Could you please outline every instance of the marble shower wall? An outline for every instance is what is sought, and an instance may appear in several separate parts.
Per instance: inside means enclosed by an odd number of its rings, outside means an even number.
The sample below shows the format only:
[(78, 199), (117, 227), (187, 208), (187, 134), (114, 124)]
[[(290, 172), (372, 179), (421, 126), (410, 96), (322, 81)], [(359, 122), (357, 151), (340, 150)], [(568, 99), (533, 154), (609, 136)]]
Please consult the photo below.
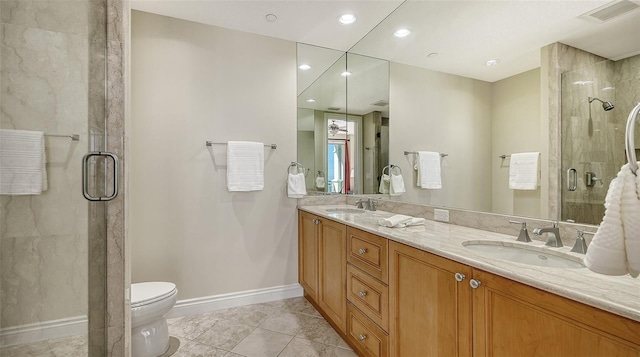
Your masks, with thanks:
[[(640, 55), (618, 61), (605, 61), (594, 64), (583, 63), (579, 68), (562, 74), (561, 116), (562, 136), (562, 172), (574, 167), (578, 172), (577, 191), (567, 191), (567, 175), (562, 176), (562, 220), (571, 219), (580, 222), (599, 224), (604, 214), (604, 200), (610, 183), (626, 160), (624, 148), (625, 125), (628, 114), (640, 97), (640, 87), (638, 80), (640, 76)], [(611, 101), (615, 106), (614, 110), (604, 111), (601, 103), (597, 100), (589, 104), (588, 97), (596, 97), (604, 101)], [(586, 172), (593, 172), (601, 181), (590, 187), (586, 185)]]
[(105, 8), (103, 1), (58, 1), (2, 0), (0, 4), (0, 36), (2, 44), (0, 70), (0, 128), (9, 129), (37, 130), (52, 134), (80, 134), (80, 141), (72, 141), (68, 138), (46, 137), (48, 188), (42, 195), (18, 196), (0, 196), (0, 328), (12, 327), (51, 320), (87, 315), (88, 218), (88, 203), (81, 195), (81, 158), (88, 151), (90, 128), (104, 128), (104, 91)]

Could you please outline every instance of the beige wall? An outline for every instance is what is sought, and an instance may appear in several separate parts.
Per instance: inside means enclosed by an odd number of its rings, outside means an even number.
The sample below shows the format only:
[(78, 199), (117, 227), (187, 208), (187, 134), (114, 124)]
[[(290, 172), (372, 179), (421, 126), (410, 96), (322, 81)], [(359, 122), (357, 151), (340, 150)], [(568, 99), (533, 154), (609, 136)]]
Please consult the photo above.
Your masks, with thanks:
[[(491, 212), (531, 217), (541, 217), (540, 201), (541, 193), (541, 188), (534, 190), (511, 190), (508, 186), (510, 159), (499, 159), (498, 155), (508, 155), (519, 152), (542, 151), (540, 125), (541, 118), (540, 101), (540, 69), (538, 68), (492, 83), (492, 97), (491, 101), (492, 119), (492, 148), (491, 163), (493, 182), (492, 197), (492, 208)], [(545, 186), (549, 183), (545, 180), (540, 184)]]
[[(491, 84), (486, 82), (391, 62), (390, 71), (390, 164), (401, 166), (407, 192), (397, 198), (403, 201), (487, 211), (491, 210), (491, 168), (487, 163), (491, 162)], [(424, 151), (436, 151), (449, 154), (442, 162), (442, 174), (443, 188), (439, 190), (425, 190), (415, 186), (414, 155), (403, 156), (403, 151)]]
[[(132, 13), (132, 116), (131, 125), (129, 238), (132, 250), (132, 282), (162, 280), (176, 282), (180, 299), (190, 298), (297, 283), (296, 201), (286, 197), (287, 166), (296, 159), (296, 43), (137, 12)], [(221, 142), (232, 140), (260, 141), (279, 144), (277, 150), (265, 149), (265, 189), (259, 192), (231, 193), (226, 190), (226, 146), (204, 147), (205, 140)]]

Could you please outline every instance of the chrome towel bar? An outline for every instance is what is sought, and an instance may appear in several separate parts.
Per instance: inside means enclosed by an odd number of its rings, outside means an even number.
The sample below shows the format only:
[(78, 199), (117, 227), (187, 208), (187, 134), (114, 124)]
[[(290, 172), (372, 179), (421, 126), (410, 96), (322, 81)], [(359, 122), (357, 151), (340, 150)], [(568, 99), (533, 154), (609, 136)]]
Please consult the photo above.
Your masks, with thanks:
[(45, 137), (64, 137), (69, 138), (73, 141), (79, 141), (79, 134), (44, 134)]
[[(405, 156), (411, 154), (418, 154), (418, 152), (416, 151), (404, 151), (404, 154)], [(443, 157), (449, 156), (447, 155), (449, 154), (444, 153), (440, 153), (440, 156)]]
[[(206, 146), (219, 145), (227, 145), (227, 143), (225, 142), (220, 142), (206, 141)], [(269, 147), (274, 150), (277, 149), (277, 144), (266, 144), (263, 146), (268, 147)]]

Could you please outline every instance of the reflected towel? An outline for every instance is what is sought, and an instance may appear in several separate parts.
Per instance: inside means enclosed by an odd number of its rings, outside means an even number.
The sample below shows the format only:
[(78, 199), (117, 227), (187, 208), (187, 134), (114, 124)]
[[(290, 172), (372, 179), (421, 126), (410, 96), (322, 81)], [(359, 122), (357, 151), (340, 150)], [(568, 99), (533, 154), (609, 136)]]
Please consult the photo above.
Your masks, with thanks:
[(264, 144), (256, 142), (230, 141), (227, 144), (227, 187), (229, 191), (258, 191), (264, 189)]
[(325, 179), (326, 178), (319, 176), (315, 178), (315, 184), (317, 189), (324, 189), (325, 187)]
[(396, 227), (401, 228), (409, 226), (417, 225), (421, 225), (425, 223), (427, 219), (421, 218), (417, 218), (409, 216), (403, 215), (395, 215), (388, 218), (378, 220), (378, 224), (385, 227)]
[(390, 191), (390, 176), (386, 174), (382, 174), (381, 177), (379, 188), (379, 193), (386, 194), (388, 194)]
[(304, 173), (294, 174), (288, 173), (288, 198), (300, 198), (304, 197), (307, 193), (306, 189)]
[(46, 168), (46, 160), (44, 136), (44, 132), (33, 131), (0, 129), (0, 194), (13, 195), (35, 195), (47, 190), (48, 186)]
[(536, 190), (538, 187), (540, 172), (540, 152), (528, 152), (526, 153), (518, 153), (512, 154), (510, 158), (509, 179), (509, 189), (528, 190)]
[(442, 189), (441, 174), (441, 158), (440, 153), (436, 152), (422, 151), (418, 151), (417, 165), (416, 166), (418, 171), (417, 178), (417, 184), (420, 188), (427, 189)]
[(635, 278), (640, 274), (640, 218), (640, 177), (635, 176), (627, 163), (621, 169), (617, 176), (611, 183), (605, 199), (605, 216), (588, 249), (584, 262), (589, 269), (595, 272), (608, 275), (624, 275), (628, 273)]
[(390, 185), (389, 192), (390, 196), (398, 196), (405, 192), (405, 187), (403, 177), (402, 175), (396, 175), (392, 173), (390, 177)]

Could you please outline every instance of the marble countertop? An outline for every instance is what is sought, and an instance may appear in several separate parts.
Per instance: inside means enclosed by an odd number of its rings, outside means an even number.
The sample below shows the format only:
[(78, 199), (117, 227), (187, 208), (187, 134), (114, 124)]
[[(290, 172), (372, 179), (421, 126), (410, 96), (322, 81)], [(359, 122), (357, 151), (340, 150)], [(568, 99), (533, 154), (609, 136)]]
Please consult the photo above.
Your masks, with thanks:
[[(319, 216), (331, 219), (440, 256), (519, 282), (640, 322), (640, 278), (635, 279), (629, 276), (608, 276), (595, 273), (586, 268), (572, 269), (542, 267), (483, 257), (464, 247), (461, 243), (471, 240), (484, 240), (514, 242), (516, 237), (512, 236), (428, 220), (425, 225), (402, 228), (389, 228), (380, 226), (377, 222), (380, 218), (391, 217), (394, 213), (382, 211), (355, 213), (329, 212), (328, 209), (345, 208), (355, 209), (355, 206), (337, 205), (317, 205), (315, 206), (298, 206), (299, 209)], [(571, 247), (549, 248), (581, 258), (585, 255), (570, 252)], [(530, 245), (544, 248), (544, 242), (534, 240)]]

